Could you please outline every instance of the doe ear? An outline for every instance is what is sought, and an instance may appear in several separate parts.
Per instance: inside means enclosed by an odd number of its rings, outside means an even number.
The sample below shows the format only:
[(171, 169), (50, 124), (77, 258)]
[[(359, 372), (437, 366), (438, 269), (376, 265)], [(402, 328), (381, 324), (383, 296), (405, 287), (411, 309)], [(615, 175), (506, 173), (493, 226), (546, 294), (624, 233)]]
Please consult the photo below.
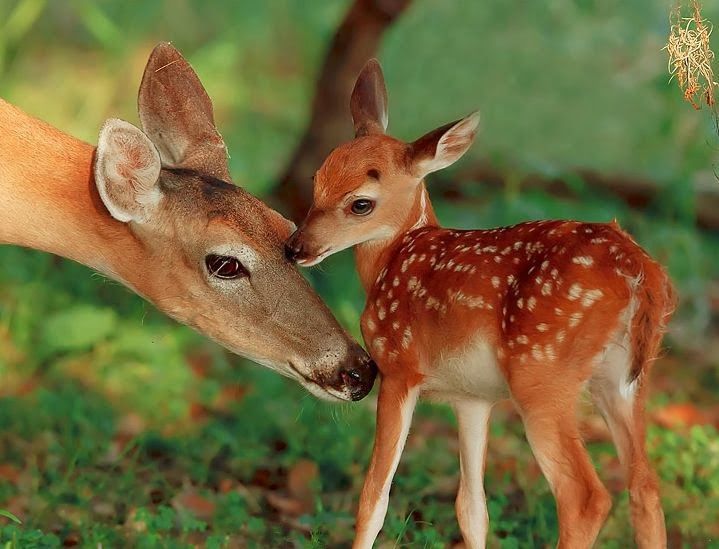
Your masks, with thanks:
[(158, 148), (164, 166), (193, 169), (225, 181), (230, 180), (227, 162), (227, 148), (215, 125), (212, 103), (196, 73), (180, 53), (169, 43), (160, 43), (152, 51), (144, 72), (138, 96), (138, 110), (143, 130)]
[(130, 123), (117, 119), (110, 119), (105, 122), (100, 132), (95, 162), (95, 181), (100, 197), (112, 216), (119, 221), (144, 223), (149, 220), (161, 197), (161, 192), (157, 185), (161, 168), (161, 162), (157, 149), (144, 133)]
[(296, 224), (290, 220), (286, 219), (282, 214), (268, 207), (267, 209), (268, 222), (278, 236), (283, 242), (287, 241), (292, 234), (297, 230)]
[(476, 135), (480, 119), (479, 111), (475, 111), (463, 119), (445, 125), (421, 137), (410, 145), (410, 163), (413, 171), (417, 176), (422, 177), (451, 165), (464, 155), (473, 142)]
[(376, 134), (384, 134), (388, 124), (387, 101), (388, 103), (387, 92), (381, 66), (377, 59), (372, 58), (367, 62), (357, 78), (350, 100), (350, 108), (354, 124), (355, 137)]

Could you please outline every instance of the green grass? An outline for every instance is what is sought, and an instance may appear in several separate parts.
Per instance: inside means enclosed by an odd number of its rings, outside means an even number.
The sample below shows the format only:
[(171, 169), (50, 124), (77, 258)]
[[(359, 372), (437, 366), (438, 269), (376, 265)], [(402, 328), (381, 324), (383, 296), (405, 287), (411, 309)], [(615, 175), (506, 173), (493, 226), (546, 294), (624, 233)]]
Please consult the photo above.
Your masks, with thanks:
[[(315, 400), (289, 381), (226, 353), (197, 334), (166, 319), (127, 290), (75, 264), (35, 252), (3, 246), (0, 259), (0, 547), (120, 547), (347, 546), (352, 538), (353, 513), (373, 441), (372, 399), (356, 405), (332, 406)], [(690, 110), (667, 80), (661, 47), (666, 29), (666, 7), (653, 2), (563, 1), (514, 9), (499, 0), (474, 5), (418, 0), (388, 35), (380, 53), (390, 86), (391, 130), (407, 139), (480, 106), (484, 130), (472, 157), (487, 159), (510, 176), (507, 188), (493, 189), (479, 182), (463, 185), (464, 201), (434, 201), (444, 224), (460, 227), (488, 227), (544, 217), (571, 217), (594, 221), (618, 220), (671, 271), (682, 296), (669, 340), (671, 355), (657, 365), (650, 411), (680, 401), (713, 411), (719, 382), (712, 284), (719, 276), (719, 237), (693, 227), (694, 182), (711, 181), (715, 139), (708, 118)], [(0, 96), (70, 132), (92, 142), (104, 118), (117, 115), (135, 121), (135, 95), (143, 65), (153, 43), (170, 38), (190, 58), (215, 101), (217, 118), (232, 153), (231, 165), (236, 181), (267, 197), (301, 132), (323, 50), (346, 4), (327, 0), (307, 5), (283, 0), (248, 3), (152, 0), (141, 3), (72, 1), (0, 0)], [(447, 407), (422, 404), (398, 472), (381, 541), (383, 546), (444, 547), (460, 539), (453, 509), (458, 471), (455, 422)], [(649, 453), (659, 472), (672, 547), (718, 547), (719, 453), (716, 430), (709, 426), (670, 430), (651, 425)], [(535, 464), (517, 418), (502, 408), (492, 425), (487, 475), (491, 547), (552, 547), (558, 534), (553, 499)], [(576, 200), (560, 200), (538, 191), (526, 192), (510, 184), (526, 172), (564, 173), (577, 166), (653, 177), (662, 188), (649, 208), (641, 214), (575, 180)], [(334, 312), (356, 337), (363, 298), (349, 252), (330, 258), (309, 275)], [(615, 495), (615, 506), (598, 545), (625, 548), (631, 538), (628, 507), (612, 446), (603, 441), (589, 443), (592, 458)], [(298, 515), (277, 508), (297, 501), (297, 483), (305, 493)], [(432, 180), (432, 196), (441, 196), (442, 183)], [(301, 473), (302, 463), (315, 465), (319, 473)], [(706, 15), (717, 20), (718, 13), (708, 5)]]

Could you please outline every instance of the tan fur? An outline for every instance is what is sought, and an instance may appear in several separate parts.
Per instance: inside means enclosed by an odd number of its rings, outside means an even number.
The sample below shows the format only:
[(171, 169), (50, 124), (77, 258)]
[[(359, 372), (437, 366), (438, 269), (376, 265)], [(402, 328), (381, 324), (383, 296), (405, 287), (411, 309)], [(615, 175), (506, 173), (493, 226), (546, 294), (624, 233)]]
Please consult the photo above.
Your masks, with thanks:
[[(0, 243), (19, 245), (61, 255), (91, 267), (127, 285), (170, 316), (193, 327), (232, 350), (296, 380), (318, 396), (346, 400), (362, 398), (371, 388), (376, 370), (365, 352), (349, 337), (305, 280), (284, 257), (283, 242), (295, 226), (244, 190), (218, 178), (228, 175), (226, 149), (213, 120), (210, 100), (192, 68), (172, 46), (161, 43), (151, 55), (140, 92), (140, 113), (147, 135), (128, 123), (114, 121), (103, 130), (102, 151), (67, 135), (0, 100)], [(210, 253), (240, 257), (250, 276), (230, 281), (211, 276), (204, 263)], [(93, 161), (96, 154), (101, 156), (94, 166), (103, 181), (94, 180)], [(96, 184), (110, 185), (100, 193)]]

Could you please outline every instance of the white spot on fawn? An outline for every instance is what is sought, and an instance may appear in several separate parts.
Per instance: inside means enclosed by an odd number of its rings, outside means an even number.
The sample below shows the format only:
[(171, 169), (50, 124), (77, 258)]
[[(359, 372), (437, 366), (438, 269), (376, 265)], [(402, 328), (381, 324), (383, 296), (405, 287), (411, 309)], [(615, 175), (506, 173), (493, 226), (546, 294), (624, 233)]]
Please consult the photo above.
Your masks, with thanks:
[(402, 339), (402, 346), (404, 349), (408, 349), (410, 344), (412, 340), (412, 332), (409, 326), (404, 331)]
[(544, 355), (540, 345), (536, 344), (532, 346), (531, 354), (534, 359), (538, 361), (542, 360), (544, 357)]
[(572, 258), (572, 263), (583, 265), (587, 267), (591, 266), (594, 262), (593, 258), (590, 256), (576, 256)]
[(375, 350), (380, 353), (384, 353), (386, 343), (387, 339), (384, 337), (378, 337), (373, 340), (372, 345)]
[(602, 291), (598, 289), (593, 290), (587, 290), (584, 294), (582, 298), (581, 303), (583, 307), (588, 307), (592, 305), (604, 295)]
[(568, 291), (568, 297), (571, 302), (580, 298), (582, 294), (582, 286), (578, 283), (573, 283), (570, 287)]
[(552, 361), (557, 359), (556, 354), (554, 349), (552, 345), (550, 344), (546, 344), (544, 348), (544, 353), (546, 357), (546, 359)]

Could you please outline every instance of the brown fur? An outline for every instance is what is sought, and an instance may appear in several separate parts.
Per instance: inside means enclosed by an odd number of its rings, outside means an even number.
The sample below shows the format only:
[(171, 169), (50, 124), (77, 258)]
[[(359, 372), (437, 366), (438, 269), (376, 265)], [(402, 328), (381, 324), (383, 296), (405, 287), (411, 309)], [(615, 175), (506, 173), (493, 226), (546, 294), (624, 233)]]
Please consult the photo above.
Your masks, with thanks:
[[(408, 145), (374, 131), (336, 149), (317, 172), (312, 213), (291, 240), (311, 264), (313, 251), (324, 255), (355, 244), (357, 267), (368, 297), (361, 321), (363, 336), (382, 374), (374, 451), (359, 505), (355, 547), (370, 547), (380, 527), (396, 461), (404, 443), (413, 405), (407, 400), (420, 392), (454, 404), (464, 426), (462, 449), (483, 461), (484, 446), (467, 445), (467, 424), (474, 425), (479, 440), (485, 440), (488, 405), (511, 396), (522, 417), (531, 446), (556, 498), (559, 521), (559, 547), (591, 547), (611, 508), (611, 498), (599, 479), (581, 439), (576, 416), (580, 393), (587, 383), (610, 428), (627, 475), (637, 543), (643, 547), (664, 547), (667, 542), (657, 484), (644, 448), (646, 379), (674, 304), (674, 292), (665, 271), (616, 225), (547, 220), (488, 230), (463, 231), (440, 228), (421, 180), (426, 173), (457, 160), (474, 138), (477, 116), (444, 126)], [(470, 500), (484, 495), (478, 474), (468, 475), (463, 453), (461, 490), (457, 501), (458, 517), (467, 546), (484, 546), (486, 508)], [(358, 78), (377, 80), (357, 84), (352, 102), (356, 128), (378, 127), (379, 120), (357, 120), (383, 110), (376, 87), (383, 84), (374, 64)], [(349, 200), (371, 194), (376, 206), (369, 215), (357, 217), (346, 207)], [(367, 178), (369, 166), (379, 172), (379, 186)], [(482, 417), (473, 424), (466, 410), (474, 407)]]

